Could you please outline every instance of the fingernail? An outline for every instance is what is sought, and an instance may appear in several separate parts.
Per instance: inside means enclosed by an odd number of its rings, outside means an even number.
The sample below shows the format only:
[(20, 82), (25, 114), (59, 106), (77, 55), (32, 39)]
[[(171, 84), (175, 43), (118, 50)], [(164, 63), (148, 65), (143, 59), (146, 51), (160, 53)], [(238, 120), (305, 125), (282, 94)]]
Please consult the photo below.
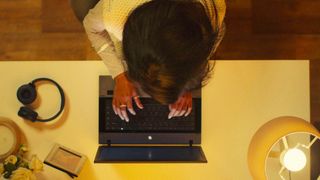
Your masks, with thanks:
[(133, 109), (129, 109), (129, 110), (131, 114), (136, 115), (135, 111)]
[(179, 116), (179, 117), (184, 115), (184, 114), (187, 112), (183, 111), (177, 115)]
[(172, 117), (172, 112), (173, 111), (169, 112), (168, 117), (168, 119), (171, 119)]

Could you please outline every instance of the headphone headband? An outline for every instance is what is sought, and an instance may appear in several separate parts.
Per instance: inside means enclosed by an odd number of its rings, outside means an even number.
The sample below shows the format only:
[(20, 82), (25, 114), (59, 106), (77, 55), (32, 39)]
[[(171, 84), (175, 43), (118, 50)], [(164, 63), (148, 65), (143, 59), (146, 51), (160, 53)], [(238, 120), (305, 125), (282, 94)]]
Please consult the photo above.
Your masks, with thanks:
[(60, 94), (61, 98), (61, 102), (59, 111), (53, 116), (49, 118), (45, 119), (42, 119), (38, 118), (38, 113), (32, 110), (27, 107), (21, 107), (18, 113), (18, 115), (26, 119), (30, 120), (34, 122), (48, 122), (55, 119), (56, 118), (61, 114), (64, 108), (65, 104), (65, 97), (64, 92), (60, 85), (55, 81), (51, 79), (47, 78), (37, 78), (30, 83), (22, 86), (18, 89), (17, 96), (20, 102), (24, 104), (30, 104), (35, 100), (36, 96), (36, 91), (35, 86), (36, 88), (36, 83), (42, 81), (46, 81), (50, 82), (56, 86)]

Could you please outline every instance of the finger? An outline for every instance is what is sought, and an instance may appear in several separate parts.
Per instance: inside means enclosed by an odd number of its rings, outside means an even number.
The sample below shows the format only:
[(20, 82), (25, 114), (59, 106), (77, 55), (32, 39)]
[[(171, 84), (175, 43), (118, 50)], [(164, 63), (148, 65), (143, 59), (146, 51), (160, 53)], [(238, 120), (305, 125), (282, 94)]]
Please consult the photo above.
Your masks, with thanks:
[(181, 102), (178, 102), (177, 106), (176, 111), (173, 115), (173, 117), (177, 117), (181, 112), (182, 110), (183, 102), (179, 101)]
[(174, 116), (172, 115), (177, 111), (174, 109), (172, 109), (169, 114), (168, 117), (168, 119), (170, 119)]
[(112, 105), (113, 110), (116, 115), (118, 115), (115, 105)]
[(185, 116), (185, 117), (189, 115), (192, 111), (192, 100), (193, 102), (192, 96), (190, 93), (189, 96), (187, 103), (188, 101), (187, 106), (188, 108), (186, 113)]
[(121, 111), (122, 115), (127, 123), (128, 121), (129, 123), (129, 119), (127, 113), (126, 108), (121, 108)]
[[(126, 103), (122, 102), (120, 106), (120, 112), (126, 122), (130, 121), (129, 120), (127, 113), (127, 106)], [(126, 106), (124, 106), (125, 104)]]
[(133, 98), (135, 102), (139, 109), (143, 109), (144, 108), (140, 100), (140, 97), (135, 89), (134, 89), (132, 93)]
[(184, 115), (186, 112), (188, 108), (188, 104), (186, 100), (185, 99), (181, 106), (181, 110), (179, 114), (176, 115), (179, 116), (179, 117)]
[(189, 115), (192, 111), (192, 96), (189, 100), (188, 105), (188, 109), (185, 115), (185, 117)]
[(118, 115), (117, 112), (115, 104), (115, 100), (113, 99), (112, 103), (112, 107), (115, 114)]
[(173, 115), (171, 116), (174, 117), (178, 117), (178, 114), (180, 114), (181, 110), (182, 109), (178, 110), (176, 109)]
[(182, 110), (181, 110), (179, 114), (176, 115), (179, 117), (180, 117), (184, 115), (185, 115), (186, 111), (187, 113), (187, 108)]
[(132, 103), (132, 99), (130, 98), (128, 98), (127, 102), (127, 106), (128, 110), (132, 115), (136, 115), (136, 114), (133, 108)]
[(116, 111), (118, 116), (123, 120), (124, 120), (124, 118), (121, 112), (120, 107), (120, 102), (118, 101), (116, 101)]
[(192, 109), (192, 107), (188, 107), (188, 109), (185, 115), (184, 114), (185, 117), (189, 115), (191, 113)]
[(135, 96), (134, 99), (135, 102), (139, 109), (143, 109), (144, 108), (140, 100), (139, 96)]
[(170, 112), (168, 116), (168, 119), (171, 119), (176, 111), (176, 104), (172, 104), (168, 106), (172, 107), (171, 108)]

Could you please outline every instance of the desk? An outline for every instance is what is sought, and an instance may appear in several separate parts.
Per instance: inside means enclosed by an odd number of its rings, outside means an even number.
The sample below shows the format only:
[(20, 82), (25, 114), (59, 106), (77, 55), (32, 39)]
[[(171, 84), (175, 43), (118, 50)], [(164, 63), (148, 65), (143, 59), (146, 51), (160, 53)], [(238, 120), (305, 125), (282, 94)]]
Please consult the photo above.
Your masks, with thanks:
[[(203, 88), (202, 146), (208, 160), (208, 164), (94, 164), (93, 160), (98, 146), (98, 76), (109, 74), (104, 65), (101, 61), (78, 61), (38, 62), (0, 62), (0, 77), (1, 81), (0, 92), (0, 116), (14, 120), (23, 131), (26, 136), (32, 154), (37, 154), (42, 160), (46, 157), (52, 146), (56, 142), (87, 155), (89, 160), (85, 166), (78, 179), (88, 180), (95, 179), (99, 180), (136, 179), (196, 179), (241, 180), (251, 179), (247, 166), (247, 149), (252, 136), (259, 127), (266, 122), (276, 117), (286, 115), (297, 116), (307, 120), (310, 120), (309, 79), (309, 61), (217, 61), (213, 77), (209, 84)], [(16, 98), (16, 90), (21, 85), (41, 76), (52, 78), (58, 82), (64, 89), (67, 98), (66, 109), (62, 117), (48, 124), (31, 123), (23, 120), (17, 116), (17, 111), (21, 105)], [(39, 114), (45, 116), (49, 115), (57, 110), (59, 105), (59, 94), (52, 85), (43, 84), (39, 87), (40, 101)], [(38, 175), (40, 179), (70, 179), (67, 175), (45, 165), (44, 172)]]

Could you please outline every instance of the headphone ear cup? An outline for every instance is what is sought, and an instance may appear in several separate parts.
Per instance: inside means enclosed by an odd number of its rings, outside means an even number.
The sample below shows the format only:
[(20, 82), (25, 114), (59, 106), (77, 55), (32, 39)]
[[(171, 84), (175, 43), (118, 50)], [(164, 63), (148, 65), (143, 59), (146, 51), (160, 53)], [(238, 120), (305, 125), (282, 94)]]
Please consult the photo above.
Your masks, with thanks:
[(34, 122), (37, 120), (38, 114), (38, 113), (34, 111), (29, 108), (25, 107), (21, 107), (18, 112), (18, 115), (23, 118), (26, 119), (30, 120)]
[(37, 95), (37, 93), (34, 85), (32, 84), (27, 84), (20, 86), (17, 92), (17, 97), (20, 102), (25, 105), (31, 104), (36, 99)]

